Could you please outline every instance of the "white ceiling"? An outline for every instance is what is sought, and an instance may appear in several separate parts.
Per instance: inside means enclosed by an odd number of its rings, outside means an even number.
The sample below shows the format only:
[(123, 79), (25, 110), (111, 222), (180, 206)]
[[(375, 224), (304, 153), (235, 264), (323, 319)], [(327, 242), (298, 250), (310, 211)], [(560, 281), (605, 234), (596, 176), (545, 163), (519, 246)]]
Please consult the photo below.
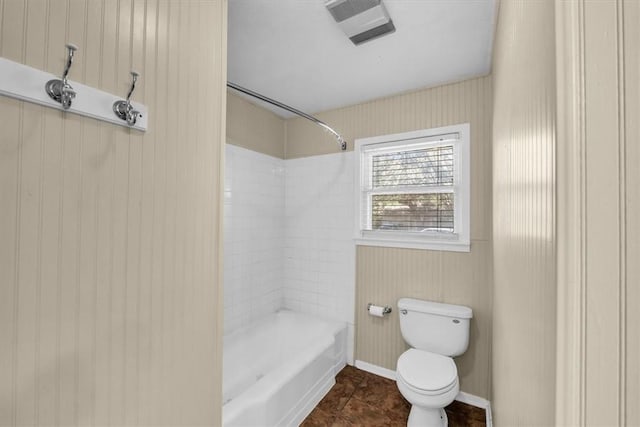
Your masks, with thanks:
[[(396, 28), (395, 33), (355, 46), (339, 28), (324, 6), (325, 0), (229, 0), (228, 41), (228, 80), (309, 113), (313, 113), (353, 104), (398, 93), (488, 74), (490, 70), (496, 4), (494, 0), (383, 0)], [(272, 107), (273, 111), (284, 117), (290, 116), (282, 110)]]

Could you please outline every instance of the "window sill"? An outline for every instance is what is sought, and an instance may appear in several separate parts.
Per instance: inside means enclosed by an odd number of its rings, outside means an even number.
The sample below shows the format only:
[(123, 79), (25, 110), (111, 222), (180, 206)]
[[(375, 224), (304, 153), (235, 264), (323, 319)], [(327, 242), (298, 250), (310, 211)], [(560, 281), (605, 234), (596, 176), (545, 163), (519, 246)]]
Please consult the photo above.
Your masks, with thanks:
[(396, 239), (364, 237), (357, 237), (354, 239), (356, 246), (371, 246), (428, 250), (440, 251), (463, 252), (470, 252), (470, 243), (466, 243), (455, 241), (444, 241), (440, 240), (436, 241), (431, 240), (425, 241)]

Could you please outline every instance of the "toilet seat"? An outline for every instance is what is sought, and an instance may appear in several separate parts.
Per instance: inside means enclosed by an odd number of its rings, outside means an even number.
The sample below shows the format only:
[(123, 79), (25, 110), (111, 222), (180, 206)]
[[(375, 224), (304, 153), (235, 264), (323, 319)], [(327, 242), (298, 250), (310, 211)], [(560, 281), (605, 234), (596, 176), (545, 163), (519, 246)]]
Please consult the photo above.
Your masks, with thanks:
[(401, 355), (398, 360), (396, 373), (398, 377), (408, 388), (417, 393), (425, 395), (438, 395), (446, 393), (456, 386), (458, 382), (457, 369), (455, 364), (452, 358), (421, 350), (413, 349), (409, 349)]

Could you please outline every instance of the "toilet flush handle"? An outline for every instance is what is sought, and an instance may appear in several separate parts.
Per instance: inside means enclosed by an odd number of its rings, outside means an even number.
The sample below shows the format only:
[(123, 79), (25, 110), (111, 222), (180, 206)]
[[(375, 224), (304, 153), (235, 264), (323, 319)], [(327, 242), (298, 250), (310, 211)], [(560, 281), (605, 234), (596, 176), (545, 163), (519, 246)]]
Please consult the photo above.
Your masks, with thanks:
[(409, 312), (405, 309), (401, 309), (400, 312), (401, 314), (405, 315)]

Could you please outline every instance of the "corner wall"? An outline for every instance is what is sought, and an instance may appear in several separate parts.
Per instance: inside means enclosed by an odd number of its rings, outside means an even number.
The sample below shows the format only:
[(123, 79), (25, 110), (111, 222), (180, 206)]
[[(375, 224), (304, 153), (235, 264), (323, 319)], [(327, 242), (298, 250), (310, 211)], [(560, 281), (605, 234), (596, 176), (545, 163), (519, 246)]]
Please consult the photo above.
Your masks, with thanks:
[(242, 147), (253, 151), (282, 159), (284, 158), (285, 138), (285, 121), (274, 113), (251, 102), (236, 94), (233, 90), (227, 89), (227, 120), (226, 127), (227, 143)]
[(493, 139), (493, 239), (494, 246), (493, 355), (493, 409), (496, 425), (553, 425), (555, 421), (556, 301), (555, 173), (556, 109), (554, 15), (554, 1), (506, 0), (500, 3), (493, 67), (494, 92)]
[(133, 98), (149, 106), (149, 130), (144, 133), (0, 96), (0, 425), (100, 425), (159, 426), (218, 425), (221, 421), (221, 359), (222, 313), (220, 254), (221, 195), (225, 125), (226, 37), (226, 1), (106, 0), (0, 0), (0, 56), (60, 75), (67, 41), (80, 46), (69, 79), (124, 96), (129, 84), (129, 70), (135, 68), (142, 74)]
[[(318, 118), (328, 123), (345, 136), (352, 151), (354, 139), (469, 122), (471, 126), (471, 222), (472, 244), (470, 253), (464, 253), (358, 246), (356, 252), (355, 359), (394, 370), (398, 358), (407, 347), (400, 333), (396, 302), (404, 296), (470, 306), (474, 311), (469, 350), (456, 360), (461, 380), (461, 390), (485, 398), (490, 398), (491, 364), (492, 284), (491, 209), (491, 149), (492, 77), (482, 77), (438, 87), (421, 90), (317, 114)], [(287, 136), (286, 159), (339, 152), (334, 138), (305, 119), (287, 119)], [(383, 319), (368, 316), (366, 308), (369, 302), (394, 307), (392, 315)]]

